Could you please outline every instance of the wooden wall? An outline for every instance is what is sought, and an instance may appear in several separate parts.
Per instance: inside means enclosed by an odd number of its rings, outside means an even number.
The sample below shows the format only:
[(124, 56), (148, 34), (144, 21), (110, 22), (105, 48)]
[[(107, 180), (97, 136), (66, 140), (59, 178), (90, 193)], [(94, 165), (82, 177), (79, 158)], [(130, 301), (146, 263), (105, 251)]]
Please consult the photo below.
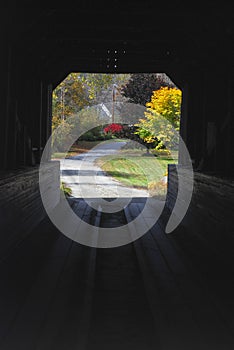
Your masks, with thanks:
[[(0, 174), (0, 247), (0, 255), (3, 259), (15, 245), (19, 244), (46, 215), (41, 199), (39, 187), (39, 167), (29, 167), (20, 170), (4, 172)], [(48, 196), (52, 199), (51, 204), (51, 208), (56, 206), (60, 198), (60, 192), (59, 188), (60, 184), (59, 171), (59, 162), (52, 162), (47, 164), (48, 166), (48, 178), (46, 190)]]
[[(170, 234), (176, 236), (178, 231), (181, 237), (191, 245), (195, 242), (199, 241), (208, 248), (214, 250), (217, 254), (221, 254), (224, 256), (230, 253), (234, 254), (234, 219), (233, 215), (234, 201), (234, 179), (222, 178), (209, 174), (194, 172), (194, 186), (192, 198), (189, 208), (181, 223), (179, 228)], [(173, 209), (177, 195), (178, 181), (176, 167), (172, 166), (169, 166), (169, 171), (170, 175), (168, 187), (167, 202), (168, 216)], [(180, 180), (185, 184), (186, 182), (187, 172), (185, 169)], [(184, 231), (180, 229), (184, 227)], [(229, 254), (229, 258), (233, 255)]]

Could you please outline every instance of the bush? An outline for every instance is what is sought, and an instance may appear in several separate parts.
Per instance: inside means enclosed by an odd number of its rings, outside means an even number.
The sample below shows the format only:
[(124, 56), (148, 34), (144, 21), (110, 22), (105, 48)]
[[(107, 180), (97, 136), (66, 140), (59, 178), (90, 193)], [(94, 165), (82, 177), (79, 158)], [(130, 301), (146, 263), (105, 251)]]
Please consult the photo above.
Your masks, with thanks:
[(60, 190), (66, 195), (64, 196), (71, 196), (72, 193), (72, 189), (67, 186), (64, 182), (61, 182), (60, 186)]
[(104, 128), (104, 133), (110, 133), (116, 135), (120, 134), (123, 128), (123, 126), (119, 124), (113, 123), (109, 125)]
[(85, 133), (79, 137), (79, 140), (82, 141), (94, 141), (96, 140), (96, 136), (91, 132), (93, 131), (89, 131)]
[(102, 126), (98, 126), (88, 131), (79, 137), (79, 140), (82, 141), (101, 141), (112, 138), (111, 135), (106, 134), (103, 132), (103, 128)]

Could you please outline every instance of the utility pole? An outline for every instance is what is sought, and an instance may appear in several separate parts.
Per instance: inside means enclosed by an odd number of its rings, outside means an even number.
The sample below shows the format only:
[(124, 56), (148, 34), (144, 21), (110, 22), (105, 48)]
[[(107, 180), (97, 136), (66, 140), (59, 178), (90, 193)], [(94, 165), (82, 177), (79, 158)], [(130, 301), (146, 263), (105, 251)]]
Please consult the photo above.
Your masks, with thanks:
[(112, 123), (116, 122), (115, 121), (114, 108), (114, 106), (116, 98), (117, 91), (118, 87), (116, 84), (113, 84), (112, 97)]
[(61, 92), (61, 98), (62, 112), (62, 118), (61, 118), (64, 122), (65, 118), (65, 110), (64, 95), (64, 88), (62, 85)]

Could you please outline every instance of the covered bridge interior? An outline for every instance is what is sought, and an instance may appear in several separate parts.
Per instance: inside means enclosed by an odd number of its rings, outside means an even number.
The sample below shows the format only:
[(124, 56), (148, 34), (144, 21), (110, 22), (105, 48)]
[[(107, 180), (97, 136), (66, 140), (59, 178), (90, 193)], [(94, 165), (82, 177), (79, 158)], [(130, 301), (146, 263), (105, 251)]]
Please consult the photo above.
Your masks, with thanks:
[[(137, 1), (126, 0), (123, 4), (119, 0), (95, 2), (87, 0), (77, 2), (77, 6), (45, 9), (15, 6), (1, 9), (1, 73), (0, 184), (0, 350), (91, 349), (181, 349), (228, 350), (234, 347), (234, 225), (232, 220), (234, 200), (234, 13), (231, 6), (214, 2), (204, 8), (196, 2), (184, 6), (179, 2)], [(174, 205), (178, 186), (176, 172), (170, 171), (165, 215), (149, 237), (148, 233), (134, 245), (112, 249), (97, 249), (81, 246), (59, 233), (47, 217), (41, 201), (38, 182), (38, 172), (42, 152), (51, 133), (52, 91), (69, 73), (76, 72), (165, 72), (182, 91), (183, 96), (180, 133), (190, 153), (194, 171), (194, 189), (192, 199), (186, 215), (175, 231), (168, 235), (164, 234), (163, 228)], [(51, 181), (48, 191), (56, 193), (54, 207), (59, 203), (59, 177), (57, 165), (47, 160), (51, 168)], [(186, 166), (180, 158), (181, 167)], [(186, 171), (182, 181), (186, 182)]]

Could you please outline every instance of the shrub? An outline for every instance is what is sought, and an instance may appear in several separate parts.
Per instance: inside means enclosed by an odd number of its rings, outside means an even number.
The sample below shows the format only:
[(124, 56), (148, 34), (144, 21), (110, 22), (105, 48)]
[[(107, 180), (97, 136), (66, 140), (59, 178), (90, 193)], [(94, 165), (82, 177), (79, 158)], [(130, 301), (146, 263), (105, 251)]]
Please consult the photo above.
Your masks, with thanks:
[(106, 126), (103, 130), (105, 134), (111, 133), (110, 134), (118, 136), (121, 132), (123, 130), (123, 126), (119, 124), (113, 123), (107, 126)]
[(67, 186), (64, 182), (61, 182), (60, 186), (60, 190), (66, 195), (64, 196), (71, 196), (72, 193), (72, 189)]

